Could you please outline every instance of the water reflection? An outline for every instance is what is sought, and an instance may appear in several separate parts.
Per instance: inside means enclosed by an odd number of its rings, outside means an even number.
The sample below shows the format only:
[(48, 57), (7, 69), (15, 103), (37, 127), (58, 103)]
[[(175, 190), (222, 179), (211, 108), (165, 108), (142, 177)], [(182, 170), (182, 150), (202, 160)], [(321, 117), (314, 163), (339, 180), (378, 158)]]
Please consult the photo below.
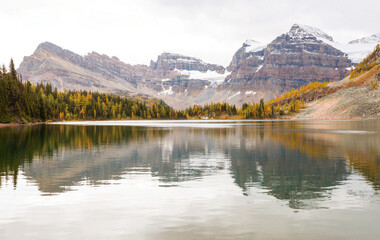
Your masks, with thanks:
[(269, 121), (267, 122), (240, 122), (232, 124), (229, 128), (213, 126), (212, 128), (202, 127), (181, 128), (138, 126), (91, 126), (45, 125), (17, 128), (0, 128), (0, 185), (12, 180), (16, 189), (20, 169), (30, 182), (35, 182), (42, 194), (55, 194), (70, 190), (74, 186), (84, 184), (99, 186), (110, 180), (117, 180), (127, 175), (148, 174), (159, 181), (161, 187), (175, 187), (182, 183), (228, 172), (228, 176), (233, 178), (236, 185), (242, 189), (242, 194), (253, 197), (252, 191), (259, 188), (278, 199), (285, 200), (291, 208), (310, 208), (323, 207), (323, 204), (315, 204), (316, 200), (322, 200), (330, 197), (332, 191), (349, 179), (353, 173), (360, 173), (377, 192), (380, 188), (380, 121), (358, 122), (301, 122)]

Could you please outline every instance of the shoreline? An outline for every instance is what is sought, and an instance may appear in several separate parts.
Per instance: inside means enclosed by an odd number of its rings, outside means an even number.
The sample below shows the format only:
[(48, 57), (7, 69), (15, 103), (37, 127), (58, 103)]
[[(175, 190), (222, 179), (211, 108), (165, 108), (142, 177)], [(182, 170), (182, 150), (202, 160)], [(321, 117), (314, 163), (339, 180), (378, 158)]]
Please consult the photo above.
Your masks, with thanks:
[(16, 127), (29, 126), (47, 124), (57, 124), (70, 125), (70, 123), (91, 122), (99, 122), (120, 121), (126, 122), (147, 121), (156, 121), (160, 122), (175, 121), (190, 121), (215, 122), (221, 122), (226, 121), (224, 122), (237, 121), (369, 121), (380, 120), (380, 118), (366, 118), (344, 119), (328, 118), (322, 119), (301, 118), (297, 118), (297, 114), (296, 116), (288, 118), (272, 119), (159, 119), (151, 120), (153, 119), (130, 120), (84, 120), (62, 121), (50, 121), (46, 122), (24, 123), (0, 123), (0, 128), (9, 127)]
[(49, 122), (37, 122), (35, 123), (0, 123), (0, 128), (7, 127), (13, 127), (28, 126), (37, 125), (46, 124)]

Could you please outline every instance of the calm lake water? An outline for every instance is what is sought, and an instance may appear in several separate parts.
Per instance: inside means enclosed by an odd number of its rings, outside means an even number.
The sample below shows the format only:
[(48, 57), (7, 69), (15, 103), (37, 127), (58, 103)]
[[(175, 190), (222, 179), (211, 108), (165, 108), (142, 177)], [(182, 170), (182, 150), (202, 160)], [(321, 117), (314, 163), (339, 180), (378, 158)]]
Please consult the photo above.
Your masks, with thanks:
[(380, 233), (380, 121), (152, 121), (111, 121), (107, 122), (87, 122), (4, 128), (0, 128), (0, 239), (212, 239), (378, 239)]

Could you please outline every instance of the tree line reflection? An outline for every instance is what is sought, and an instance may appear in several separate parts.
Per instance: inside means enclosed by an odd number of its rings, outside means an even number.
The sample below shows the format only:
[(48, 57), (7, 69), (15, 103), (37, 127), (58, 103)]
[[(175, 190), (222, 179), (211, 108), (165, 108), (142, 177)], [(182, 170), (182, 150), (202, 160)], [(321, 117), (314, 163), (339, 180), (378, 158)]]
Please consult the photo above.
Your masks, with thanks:
[[(147, 174), (159, 180), (163, 186), (174, 186), (184, 181), (199, 179), (209, 175), (222, 174), (227, 169), (244, 194), (249, 195), (251, 188), (260, 187), (278, 199), (287, 200), (291, 208), (307, 208), (307, 201), (326, 197), (330, 190), (338, 186), (350, 176), (354, 171), (358, 172), (368, 180), (377, 192), (380, 188), (380, 139), (378, 131), (372, 134), (349, 134), (335, 133), (333, 129), (362, 129), (362, 126), (344, 125), (323, 127), (317, 124), (307, 125), (301, 122), (256, 122), (239, 125), (233, 128), (163, 128), (127, 126), (85, 126), (41, 125), (29, 127), (0, 129), (0, 186), (6, 181), (12, 181), (16, 188), (20, 169), (26, 177), (35, 181), (41, 192), (47, 194), (63, 192), (84, 182), (93, 185), (103, 184), (109, 180), (118, 179), (128, 174)], [(380, 129), (377, 123), (370, 129)]]

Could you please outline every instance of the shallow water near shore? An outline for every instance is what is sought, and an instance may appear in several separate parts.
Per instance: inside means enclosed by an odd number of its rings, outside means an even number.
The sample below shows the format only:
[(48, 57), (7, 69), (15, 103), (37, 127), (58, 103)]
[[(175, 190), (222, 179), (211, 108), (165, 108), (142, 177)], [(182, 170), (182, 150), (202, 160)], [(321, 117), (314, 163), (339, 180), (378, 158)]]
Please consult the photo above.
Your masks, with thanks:
[(380, 232), (380, 121), (229, 121), (133, 121), (69, 122), (30, 126), (0, 128), (0, 239), (343, 239), (377, 239)]

